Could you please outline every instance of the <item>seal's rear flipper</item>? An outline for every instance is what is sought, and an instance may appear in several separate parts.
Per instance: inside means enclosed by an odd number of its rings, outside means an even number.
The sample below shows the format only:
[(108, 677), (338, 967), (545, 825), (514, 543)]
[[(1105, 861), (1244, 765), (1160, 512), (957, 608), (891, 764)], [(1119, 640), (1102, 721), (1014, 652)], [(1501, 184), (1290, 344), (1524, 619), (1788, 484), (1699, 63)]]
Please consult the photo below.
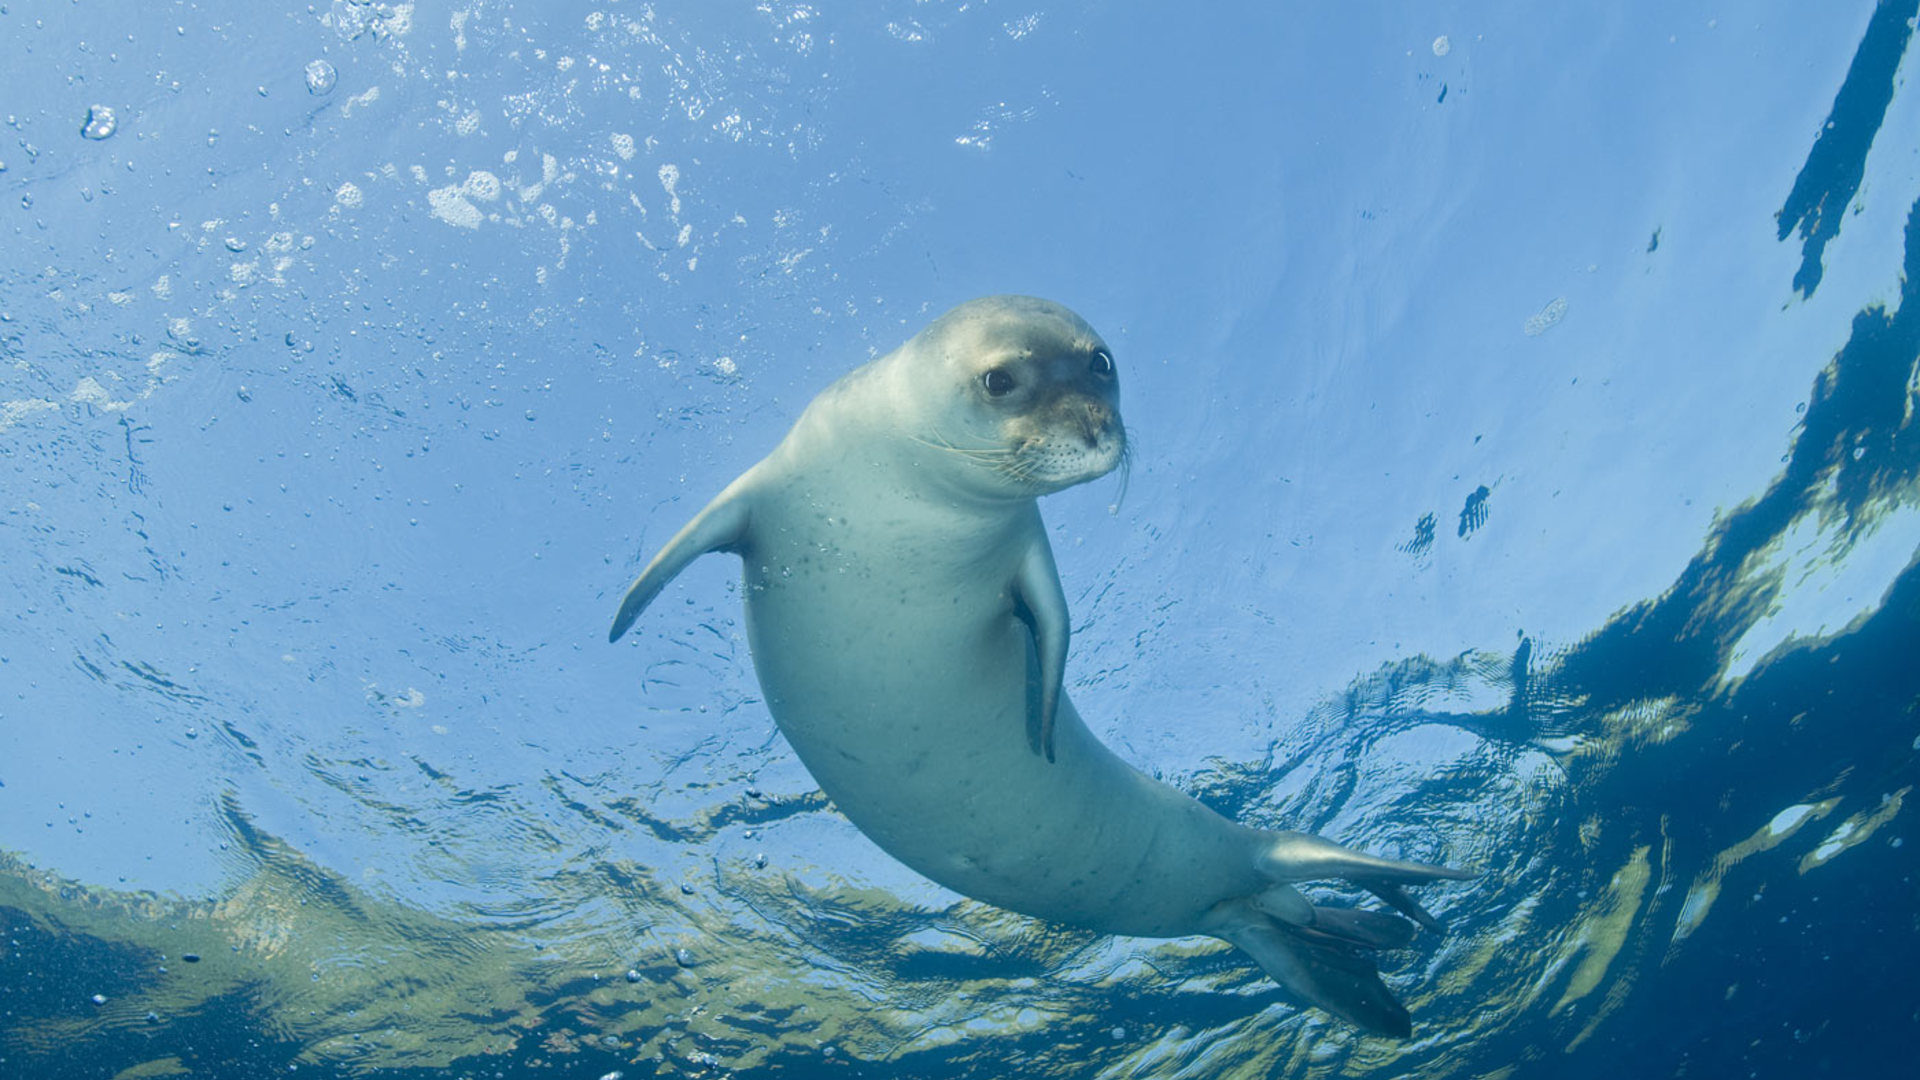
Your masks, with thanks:
[(1445, 926), (1399, 886), (1381, 881), (1355, 877), (1354, 881), (1432, 933), (1442, 936), (1445, 932)]
[(609, 642), (617, 641), (663, 588), (695, 558), (708, 552), (736, 550), (745, 539), (750, 519), (747, 500), (738, 490), (737, 481), (711, 502), (668, 542), (630, 586), (609, 631)]
[(1310, 938), (1327, 939), (1332, 943), (1367, 949), (1392, 949), (1410, 946), (1418, 931), (1414, 924), (1405, 919), (1382, 912), (1361, 909), (1313, 907), (1314, 920), (1309, 926), (1291, 928), (1297, 933)]
[[(1409, 1014), (1380, 979), (1370, 953), (1382, 937), (1392, 937), (1372, 920), (1404, 921), (1384, 914), (1316, 909), (1315, 925), (1309, 928), (1295, 927), (1250, 910), (1213, 933), (1248, 953), (1272, 979), (1297, 998), (1371, 1033), (1406, 1039), (1412, 1033)], [(1349, 936), (1343, 915), (1372, 916), (1356, 935)]]
[(1288, 831), (1268, 832), (1268, 842), (1256, 859), (1261, 872), (1279, 885), (1308, 880), (1344, 880), (1363, 887), (1431, 932), (1444, 933), (1444, 926), (1403, 890), (1402, 886), (1445, 880), (1471, 880), (1479, 874), (1443, 866), (1386, 859), (1355, 851), (1313, 835)]

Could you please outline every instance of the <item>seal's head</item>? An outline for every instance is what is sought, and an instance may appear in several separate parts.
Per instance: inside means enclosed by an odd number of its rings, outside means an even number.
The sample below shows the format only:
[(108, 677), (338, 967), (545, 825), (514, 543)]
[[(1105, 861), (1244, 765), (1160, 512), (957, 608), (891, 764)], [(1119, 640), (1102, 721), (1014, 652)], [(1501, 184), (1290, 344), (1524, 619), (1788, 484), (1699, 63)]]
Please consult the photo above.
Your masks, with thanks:
[(1103, 476), (1123, 462), (1127, 440), (1119, 412), (1119, 378), (1111, 351), (1084, 319), (1059, 304), (1024, 296), (994, 296), (964, 303), (939, 318), (902, 350), (901, 361), (912, 368), (911, 378), (927, 411), (920, 419), (920, 440), (949, 454), (965, 484), (991, 494), (1033, 498)]

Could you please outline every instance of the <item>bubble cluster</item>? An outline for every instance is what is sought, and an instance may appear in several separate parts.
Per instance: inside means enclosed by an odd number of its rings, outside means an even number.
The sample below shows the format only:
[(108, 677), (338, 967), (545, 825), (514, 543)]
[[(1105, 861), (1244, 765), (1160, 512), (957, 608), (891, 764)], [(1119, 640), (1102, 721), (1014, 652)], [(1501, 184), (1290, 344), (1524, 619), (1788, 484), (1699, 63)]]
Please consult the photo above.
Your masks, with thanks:
[(1552, 328), (1562, 320), (1567, 311), (1568, 303), (1565, 297), (1557, 297), (1551, 301), (1538, 313), (1528, 318), (1523, 325), (1523, 331), (1528, 336), (1537, 336)]
[(458, 185), (450, 185), (429, 191), (427, 196), (432, 216), (454, 226), (470, 229), (478, 229), (484, 220), (484, 214), (465, 195), (463, 187)]
[(469, 198), (481, 201), (491, 201), (499, 198), (502, 193), (502, 183), (495, 174), (482, 170), (475, 170), (470, 172), (462, 188), (463, 193)]
[(112, 107), (97, 104), (90, 106), (80, 131), (84, 138), (95, 140), (103, 140), (112, 136), (117, 128), (117, 119)]

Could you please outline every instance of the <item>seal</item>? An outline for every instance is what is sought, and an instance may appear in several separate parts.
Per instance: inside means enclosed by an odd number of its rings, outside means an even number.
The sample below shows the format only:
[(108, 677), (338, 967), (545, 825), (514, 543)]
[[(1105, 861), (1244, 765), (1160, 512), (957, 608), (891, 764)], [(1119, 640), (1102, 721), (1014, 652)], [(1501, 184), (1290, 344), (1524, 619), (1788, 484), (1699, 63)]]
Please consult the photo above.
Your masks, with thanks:
[[(959, 305), (896, 350), (847, 374), (817, 396), (770, 454), (731, 483), (668, 542), (631, 584), (608, 635), (616, 642), (668, 582), (701, 553), (724, 551), (743, 558), (747, 633), (759, 684), (779, 728), (831, 801), (869, 838), (909, 867), (956, 892), (1027, 915), (1111, 933), (1155, 937), (1210, 935), (1239, 946), (1291, 994), (1371, 1032), (1407, 1037), (1411, 1020), (1378, 976), (1374, 952), (1409, 944), (1417, 924), (1438, 932), (1440, 924), (1404, 891), (1405, 885), (1475, 876), (1452, 868), (1372, 857), (1306, 833), (1244, 827), (1129, 766), (1093, 736), (1062, 689), (1069, 634), (1069, 613), (1036, 498), (1106, 475), (1122, 463), (1127, 445), (1113, 353), (1088, 324), (1063, 306), (1031, 297), (995, 296)], [(1403, 914), (1313, 905), (1294, 885), (1335, 878), (1361, 886)]]

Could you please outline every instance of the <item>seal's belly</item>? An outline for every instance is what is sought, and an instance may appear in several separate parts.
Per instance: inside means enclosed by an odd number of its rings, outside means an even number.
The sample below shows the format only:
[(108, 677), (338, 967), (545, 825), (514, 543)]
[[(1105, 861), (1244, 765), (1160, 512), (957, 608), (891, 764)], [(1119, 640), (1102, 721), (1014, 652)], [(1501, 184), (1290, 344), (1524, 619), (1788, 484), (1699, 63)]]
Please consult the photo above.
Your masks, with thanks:
[(982, 900), (1033, 915), (1125, 933), (1168, 936), (1190, 933), (1212, 904), (1258, 886), (1242, 829), (1174, 789), (1134, 771), (1092, 737), (1068, 701), (1061, 702), (1053, 764), (1035, 752), (1030, 723), (1031, 653), (1027, 631), (1006, 604), (981, 602), (983, 591), (904, 588), (838, 575), (758, 575), (749, 570), (746, 613), (756, 670), (772, 715), (822, 788), (848, 818), (889, 853), (939, 883)]

